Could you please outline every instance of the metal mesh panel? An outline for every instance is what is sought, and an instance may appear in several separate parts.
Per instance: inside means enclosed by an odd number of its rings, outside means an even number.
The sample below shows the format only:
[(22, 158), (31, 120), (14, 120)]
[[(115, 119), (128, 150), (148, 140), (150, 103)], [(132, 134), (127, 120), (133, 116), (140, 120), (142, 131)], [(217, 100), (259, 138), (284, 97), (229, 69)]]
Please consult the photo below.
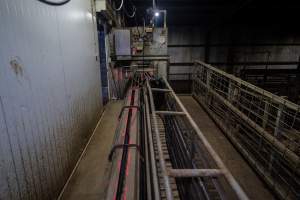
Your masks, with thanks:
[(259, 88), (236, 77), (226, 73), (202, 62), (196, 62), (195, 70), (193, 74), (193, 95), (207, 111), (229, 138), (268, 184), (278, 195), (282, 199), (300, 199), (300, 171), (299, 167), (300, 159), (300, 121), (299, 106)]

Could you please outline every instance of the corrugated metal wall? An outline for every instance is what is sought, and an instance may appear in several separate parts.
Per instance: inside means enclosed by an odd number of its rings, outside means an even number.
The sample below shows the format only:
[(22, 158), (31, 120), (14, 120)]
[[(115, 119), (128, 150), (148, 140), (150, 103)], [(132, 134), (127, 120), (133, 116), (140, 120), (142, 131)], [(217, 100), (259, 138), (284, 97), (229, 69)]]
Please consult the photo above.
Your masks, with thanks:
[(180, 93), (190, 93), (192, 84), (189, 80), (191, 77), (190, 73), (191, 73), (193, 68), (193, 64), (195, 60), (204, 60), (205, 56), (205, 50), (204, 46), (198, 46), (198, 44), (205, 44), (204, 30), (199, 27), (188, 27), (180, 26), (176, 27), (172, 26), (173, 27), (169, 27), (168, 42), (169, 42), (168, 49), (168, 54), (170, 55), (169, 78), (171, 86), (175, 89), (175, 92)]
[(54, 7), (43, 4), (35, 0), (0, 0), (0, 7), (0, 199), (54, 199), (59, 193), (67, 179), (79, 156), (83, 147), (95, 126), (102, 111), (100, 73), (99, 62), (95, 60), (98, 53), (97, 38), (92, 10), (91, 0), (73, 0), (64, 6)]
[(204, 60), (205, 54), (205, 47), (196, 47), (192, 45), (203, 44), (205, 43), (205, 32), (199, 27), (169, 27), (169, 36), (168, 34), (169, 45), (168, 52), (170, 56), (170, 74), (174, 74), (170, 76), (170, 80), (184, 80), (187, 78), (184, 76), (179, 76), (181, 75), (176, 76), (176, 74), (187, 73), (191, 72), (191, 65), (188, 65), (188, 63), (192, 63), (196, 60)]
[[(229, 26), (226, 26), (215, 29), (210, 33), (209, 50), (207, 57), (209, 63), (225, 63), (217, 66), (222, 67), (228, 62), (228, 57), (233, 57), (231, 62), (282, 62), (284, 61), (297, 62), (299, 58), (300, 47), (299, 43), (300, 39), (299, 35), (299, 31), (287, 30), (283, 30), (277, 27), (269, 26), (264, 27), (256, 26), (250, 27), (246, 25), (233, 25)], [(170, 73), (183, 73), (189, 71), (189, 65), (196, 59), (205, 60), (205, 50), (206, 30), (199, 27), (169, 27), (169, 52), (171, 59), (171, 64)], [(275, 66), (275, 68), (296, 68), (297, 64)], [(258, 67), (253, 65), (253, 68)]]
[[(271, 62), (294, 61), (298, 61), (300, 50), (300, 33), (298, 30), (288, 29), (284, 29), (279, 26), (266, 25), (265, 27), (244, 25), (233, 25), (226, 27), (221, 27), (215, 30), (211, 33), (210, 40), (210, 44), (228, 44), (226, 45), (215, 45), (210, 47), (210, 57), (209, 62), (214, 63), (224, 63), (228, 62), (228, 57), (233, 57), (232, 62)], [(294, 68), (297, 66), (276, 66), (276, 68)]]

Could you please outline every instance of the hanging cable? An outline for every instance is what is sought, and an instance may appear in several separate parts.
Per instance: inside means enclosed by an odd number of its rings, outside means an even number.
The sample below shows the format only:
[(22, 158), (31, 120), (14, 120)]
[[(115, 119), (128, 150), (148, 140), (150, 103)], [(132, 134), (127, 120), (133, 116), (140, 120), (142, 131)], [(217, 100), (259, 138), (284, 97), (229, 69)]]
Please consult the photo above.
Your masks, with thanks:
[(132, 14), (130, 15), (129, 16), (128, 12), (124, 6), (124, 10), (127, 17), (132, 18), (135, 16), (136, 12), (136, 10), (137, 10), (135, 6), (133, 4)]
[(153, 0), (152, 4), (154, 11), (156, 8), (156, 2), (157, 1)]
[(117, 9), (113, 3), (113, 9), (116, 11), (120, 11), (122, 9), (124, 2), (124, 0), (121, 0), (121, 2), (119, 6), (118, 7)]
[(39, 1), (46, 4), (54, 6), (60, 6), (65, 4), (71, 1), (72, 0), (66, 0), (55, 2), (48, 0), (37, 0)]
[(137, 19), (137, 15), (135, 15), (135, 20), (134, 18), (135, 22), (135, 26), (137, 30), (139, 37), (140, 39), (141, 37), (141, 36), (138, 26)]
[(127, 17), (132, 18), (135, 16), (137, 9), (134, 5), (131, 0), (130, 1), (130, 2), (132, 6), (132, 14), (129, 14), (127, 10), (124, 5), (124, 0), (121, 0), (121, 2), (119, 6), (118, 7), (117, 9), (114, 3), (113, 5), (113, 9), (116, 11), (120, 11), (123, 7), (124, 9), (124, 11)]

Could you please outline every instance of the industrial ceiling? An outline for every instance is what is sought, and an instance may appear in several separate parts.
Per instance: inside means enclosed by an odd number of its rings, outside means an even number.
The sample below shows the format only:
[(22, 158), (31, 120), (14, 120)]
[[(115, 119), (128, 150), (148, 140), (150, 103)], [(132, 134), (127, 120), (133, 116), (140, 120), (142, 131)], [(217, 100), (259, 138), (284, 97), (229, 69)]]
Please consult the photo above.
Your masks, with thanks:
[[(296, 23), (300, 6), (300, 2), (295, 0), (156, 0), (157, 8), (167, 10), (167, 18), (168, 26), (196, 26), (212, 27), (219, 24), (229, 23), (262, 24), (277, 24), (292, 25)], [(145, 10), (152, 7), (152, 0), (132, 0), (127, 2), (127, 4), (130, 2), (136, 6), (138, 11), (137, 19), (133, 20), (129, 20), (130, 24), (133, 25), (137, 22), (141, 23), (141, 19), (145, 14)]]

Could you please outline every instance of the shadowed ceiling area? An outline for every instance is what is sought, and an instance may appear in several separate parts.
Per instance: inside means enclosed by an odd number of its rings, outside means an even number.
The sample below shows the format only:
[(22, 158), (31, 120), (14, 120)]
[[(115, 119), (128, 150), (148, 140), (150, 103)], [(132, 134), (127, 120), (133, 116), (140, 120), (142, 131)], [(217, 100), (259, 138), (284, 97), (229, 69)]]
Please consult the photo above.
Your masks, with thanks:
[[(297, 14), (300, 6), (300, 2), (295, 0), (221, 0), (156, 0), (156, 4), (158, 8), (167, 10), (167, 18), (168, 26), (192, 26), (196, 25), (206, 27), (212, 27), (221, 24), (228, 23), (262, 24), (268, 23), (269, 24), (277, 24), (279, 23), (291, 25), (295, 25), (297, 18)], [(141, 23), (141, 19), (144, 15), (146, 9), (152, 7), (152, 0), (132, 0), (126, 4), (133, 3), (137, 8), (138, 12), (137, 19), (133, 20), (129, 20), (130, 25), (134, 25), (136, 22)]]

